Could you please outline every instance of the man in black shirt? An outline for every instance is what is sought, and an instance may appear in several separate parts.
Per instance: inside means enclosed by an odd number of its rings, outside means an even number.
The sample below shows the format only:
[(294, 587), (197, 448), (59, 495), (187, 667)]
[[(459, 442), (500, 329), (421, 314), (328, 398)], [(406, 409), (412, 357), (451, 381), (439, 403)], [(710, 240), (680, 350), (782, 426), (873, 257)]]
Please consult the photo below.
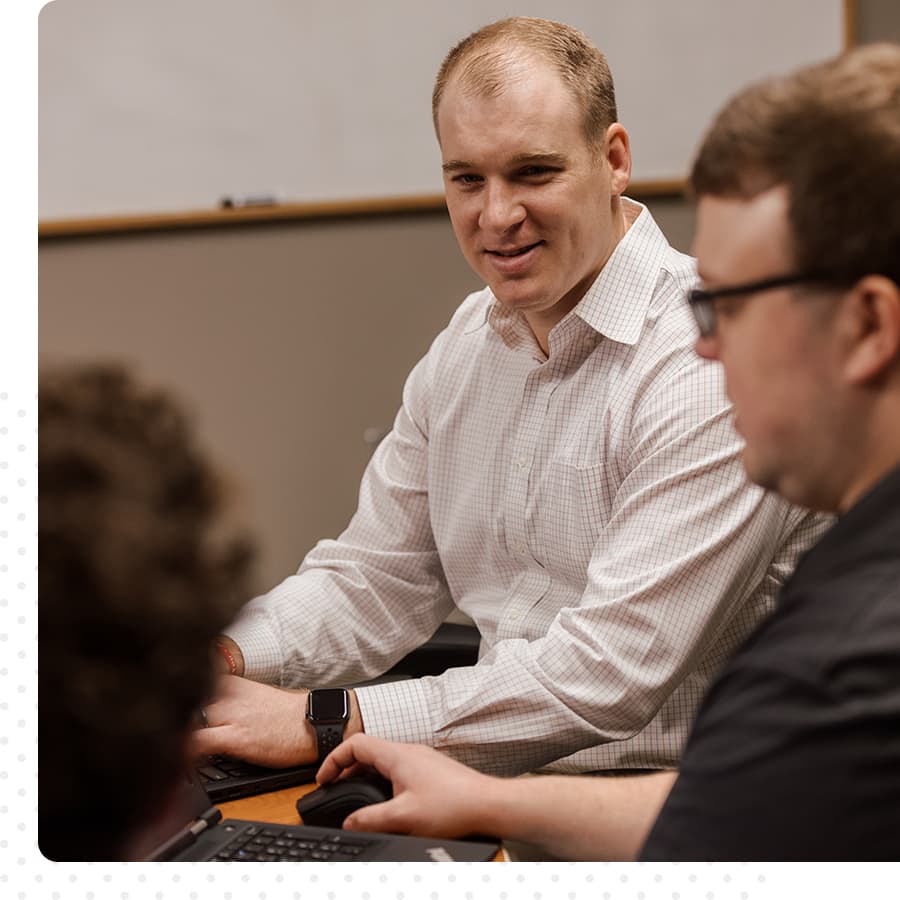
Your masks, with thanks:
[(423, 747), (408, 747), (357, 734), (325, 761), (318, 778), (326, 782), (354, 764), (374, 766), (394, 782), (394, 800), (357, 811), (344, 823), (356, 828), (452, 836), (474, 831), (538, 843), (555, 855), (576, 858), (712, 859), (897, 859), (900, 855), (900, 215), (900, 46), (875, 45), (743, 91), (720, 113), (702, 143), (690, 180), (699, 204), (695, 250), (704, 287), (689, 296), (700, 331), (696, 352), (723, 365), (749, 478), (797, 503), (839, 514), (838, 523), (802, 561), (782, 593), (779, 607), (726, 666), (702, 705), (679, 771), (631, 777), (496, 779), (474, 772)]
[(804, 558), (782, 595), (777, 612), (740, 649), (707, 696), (690, 739), (678, 777), (643, 850), (645, 859), (897, 859), (900, 855), (900, 470), (896, 469), (849, 510), (819, 544)]

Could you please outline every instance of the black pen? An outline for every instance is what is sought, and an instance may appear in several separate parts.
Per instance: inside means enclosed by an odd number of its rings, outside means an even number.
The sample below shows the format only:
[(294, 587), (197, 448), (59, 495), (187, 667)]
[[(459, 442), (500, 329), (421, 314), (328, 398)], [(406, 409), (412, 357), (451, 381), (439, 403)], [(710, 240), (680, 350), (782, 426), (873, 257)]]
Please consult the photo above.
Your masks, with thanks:
[(220, 207), (224, 209), (259, 207), (277, 205), (279, 201), (275, 194), (263, 194), (250, 194), (241, 196), (237, 195), (225, 195), (220, 201)]

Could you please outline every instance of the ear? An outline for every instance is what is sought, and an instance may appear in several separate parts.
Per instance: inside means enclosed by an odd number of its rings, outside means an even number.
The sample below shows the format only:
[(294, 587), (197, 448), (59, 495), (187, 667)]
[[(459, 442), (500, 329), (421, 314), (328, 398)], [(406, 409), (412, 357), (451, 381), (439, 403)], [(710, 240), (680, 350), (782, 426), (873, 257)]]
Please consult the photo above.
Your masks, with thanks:
[(620, 196), (625, 190), (630, 180), (631, 167), (630, 139), (623, 125), (617, 122), (609, 126), (606, 133), (606, 158), (611, 168), (611, 190), (614, 196)]
[(844, 375), (850, 383), (861, 385), (881, 377), (891, 366), (900, 361), (900, 287), (888, 278), (878, 275), (870, 275), (860, 280), (851, 291), (845, 313), (850, 316), (852, 341), (844, 362)]

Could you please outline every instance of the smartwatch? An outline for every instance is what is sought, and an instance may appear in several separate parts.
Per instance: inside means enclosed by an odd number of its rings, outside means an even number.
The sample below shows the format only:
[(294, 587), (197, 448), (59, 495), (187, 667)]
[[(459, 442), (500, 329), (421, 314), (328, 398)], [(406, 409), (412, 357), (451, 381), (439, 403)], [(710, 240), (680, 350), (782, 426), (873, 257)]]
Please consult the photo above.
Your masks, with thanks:
[(317, 689), (309, 691), (307, 704), (306, 717), (315, 731), (316, 737), (319, 763), (342, 741), (350, 710), (348, 690), (344, 689)]

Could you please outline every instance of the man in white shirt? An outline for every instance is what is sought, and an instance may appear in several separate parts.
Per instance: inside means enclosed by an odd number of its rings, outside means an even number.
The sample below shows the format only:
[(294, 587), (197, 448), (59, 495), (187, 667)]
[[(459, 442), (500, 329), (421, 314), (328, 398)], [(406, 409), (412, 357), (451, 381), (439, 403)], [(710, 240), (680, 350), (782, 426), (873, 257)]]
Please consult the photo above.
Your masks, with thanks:
[[(197, 752), (225, 752), (277, 766), (320, 758), (336, 741), (358, 731), (434, 746), (487, 772), (518, 773), (554, 762), (560, 771), (668, 767), (676, 764), (701, 695), (722, 662), (771, 608), (776, 591), (823, 523), (747, 484), (719, 372), (693, 355), (694, 325), (682, 298), (694, 279), (693, 261), (670, 248), (646, 209), (622, 196), (630, 177), (629, 135), (617, 120), (612, 80), (604, 58), (578, 31), (557, 23), (517, 17), (485, 27), (453, 48), (437, 76), (433, 109), (451, 221), (464, 256), (488, 287), (467, 298), (408, 379), (394, 429), (378, 449), (362, 481), (359, 508), (345, 533), (312, 549), (297, 574), (250, 604), (219, 645), (229, 670), (206, 713), (209, 727), (194, 734)], [(474, 619), (482, 638), (479, 663), (431, 678), (377, 685), (342, 693), (305, 690), (351, 684), (377, 676), (428, 637), (455, 606)]]

